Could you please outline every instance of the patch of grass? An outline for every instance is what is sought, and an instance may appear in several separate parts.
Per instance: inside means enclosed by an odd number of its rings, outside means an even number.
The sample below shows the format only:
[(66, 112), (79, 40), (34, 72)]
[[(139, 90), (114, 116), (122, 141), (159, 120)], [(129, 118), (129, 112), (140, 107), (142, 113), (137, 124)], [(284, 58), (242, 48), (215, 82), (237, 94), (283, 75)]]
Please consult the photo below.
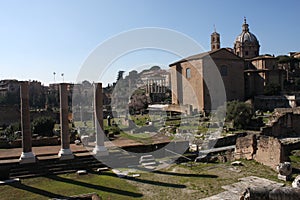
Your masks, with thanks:
[(126, 182), (126, 180), (115, 177), (115, 175), (110, 172), (106, 172), (100, 175), (87, 174), (89, 175), (78, 176), (75, 174), (68, 174), (56, 176), (42, 177), (22, 180), (21, 183), (15, 183), (10, 185), (0, 186), (1, 200), (16, 199), (41, 199), (58, 198), (64, 196), (70, 196), (89, 193), (96, 193), (104, 199), (141, 199), (142, 195), (143, 194), (139, 193), (137, 187), (130, 184)]
[(141, 177), (126, 179), (117, 178), (112, 172), (103, 172), (101, 175), (91, 174), (80, 176), (73, 174), (26, 179), (22, 180), (22, 183), (18, 185), (12, 185), (0, 186), (1, 199), (42, 199), (57, 198), (63, 196), (70, 196), (95, 192), (104, 199), (144, 199), (148, 200), (165, 199), (198, 199), (208, 197), (214, 195), (223, 191), (222, 186), (235, 183), (240, 178), (250, 176), (256, 176), (273, 180), (279, 182), (277, 178), (277, 172), (268, 167), (262, 165), (254, 161), (242, 160), (243, 166), (234, 167), (229, 163), (195, 163), (192, 167), (181, 164), (174, 164), (165, 169), (154, 172), (136, 171), (133, 173), (139, 173)]
[(300, 150), (297, 150), (293, 151), (291, 156), (289, 157), (291, 161), (293, 169), (294, 168), (296, 168), (300, 170)]

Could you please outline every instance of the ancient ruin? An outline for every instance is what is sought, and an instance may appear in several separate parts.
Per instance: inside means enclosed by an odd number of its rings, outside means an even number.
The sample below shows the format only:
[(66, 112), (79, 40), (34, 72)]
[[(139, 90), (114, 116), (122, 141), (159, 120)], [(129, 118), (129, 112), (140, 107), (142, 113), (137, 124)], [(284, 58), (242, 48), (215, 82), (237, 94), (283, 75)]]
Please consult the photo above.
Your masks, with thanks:
[(300, 145), (299, 133), (300, 131), (300, 108), (280, 109), (275, 109), (274, 113), (271, 117), (270, 122), (258, 132), (254, 133), (246, 133), (248, 135), (237, 138), (236, 142), (235, 155), (235, 159), (253, 159), (262, 164), (269, 166), (275, 170), (280, 163), (288, 162), (290, 153), (292, 150), (299, 149)]
[(72, 159), (75, 157), (70, 149), (70, 140), (69, 131), (68, 112), (68, 106), (67, 85), (63, 83), (61, 84), (60, 85), (60, 113), (61, 133), (61, 149), (58, 154), (59, 158), (64, 160), (68, 159)]
[(20, 157), (20, 163), (33, 163), (36, 161), (35, 156), (32, 151), (32, 142), (30, 126), (30, 120), (29, 101), (29, 88), (28, 90), (29, 83), (27, 82), (21, 82), (20, 87), (21, 108), (21, 119), (22, 139), (22, 145), (23, 151)]
[(96, 138), (96, 144), (94, 150), (93, 148), (93, 153), (97, 156), (101, 156), (108, 155), (108, 152), (104, 144), (103, 117), (103, 107), (102, 88), (102, 84), (100, 83), (95, 83), (94, 86), (94, 118), (95, 122)]

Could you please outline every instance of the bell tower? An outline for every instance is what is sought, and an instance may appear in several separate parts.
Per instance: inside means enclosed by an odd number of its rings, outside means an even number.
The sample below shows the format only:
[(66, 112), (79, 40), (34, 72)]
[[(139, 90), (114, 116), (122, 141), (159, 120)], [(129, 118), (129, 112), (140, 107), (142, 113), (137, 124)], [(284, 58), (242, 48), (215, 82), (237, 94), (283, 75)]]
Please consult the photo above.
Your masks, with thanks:
[(219, 49), (220, 49), (220, 34), (216, 32), (216, 29), (214, 25), (214, 31), (211, 35), (211, 51), (213, 51)]

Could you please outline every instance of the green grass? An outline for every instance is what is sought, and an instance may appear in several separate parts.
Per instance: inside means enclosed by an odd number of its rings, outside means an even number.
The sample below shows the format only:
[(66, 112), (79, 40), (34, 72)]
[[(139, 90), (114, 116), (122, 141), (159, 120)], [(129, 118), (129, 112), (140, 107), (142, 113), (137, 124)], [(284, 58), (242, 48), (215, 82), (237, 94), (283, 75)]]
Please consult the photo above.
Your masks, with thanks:
[(264, 166), (253, 161), (242, 160), (244, 166), (235, 167), (238, 171), (232, 171), (233, 166), (229, 163), (195, 163), (191, 166), (173, 164), (168, 167), (157, 172), (151, 173), (140, 171), (133, 172), (140, 174), (140, 177), (133, 179), (124, 179), (118, 178), (111, 172), (104, 172), (100, 175), (96, 174), (91, 174), (80, 176), (73, 174), (68, 174), (56, 176), (42, 177), (22, 180), (21, 184), (0, 186), (1, 199), (5, 200), (10, 199), (48, 199), (61, 196), (70, 196), (89, 193), (96, 193), (104, 199), (144, 199), (148, 200), (165, 199), (198, 199), (208, 197), (223, 191), (222, 186), (238, 182), (239, 178), (250, 176), (256, 176), (273, 180), (278, 182), (277, 176), (277, 172), (268, 167)]
[(100, 175), (89, 174), (89, 175), (78, 176), (75, 174), (68, 174), (57, 176), (42, 177), (22, 180), (20, 184), (16, 183), (11, 185), (0, 186), (1, 200), (15, 199), (46, 199), (53, 198), (61, 196), (70, 196), (82, 194), (92, 193), (96, 193), (104, 199), (139, 199), (143, 196), (138, 191), (137, 187), (127, 183), (126, 180), (115, 177), (115, 175), (110, 172), (106, 172)]
[(292, 155), (289, 157), (291, 161), (292, 167), (294, 168), (298, 168), (296, 169), (300, 170), (300, 150), (294, 150), (293, 152), (292, 150)]

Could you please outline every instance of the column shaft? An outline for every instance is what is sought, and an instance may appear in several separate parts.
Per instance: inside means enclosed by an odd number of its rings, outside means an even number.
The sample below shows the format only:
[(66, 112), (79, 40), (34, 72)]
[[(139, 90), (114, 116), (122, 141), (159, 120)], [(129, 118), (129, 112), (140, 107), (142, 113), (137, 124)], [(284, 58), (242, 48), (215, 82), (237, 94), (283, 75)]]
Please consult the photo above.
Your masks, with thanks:
[(22, 149), (23, 151), (19, 161), (22, 163), (30, 163), (35, 162), (35, 157), (33, 153), (32, 152), (32, 138), (30, 124), (30, 116), (29, 97), (29, 83), (26, 81), (20, 83), (20, 87), (21, 113), (21, 120), (22, 140)]
[(69, 131), (68, 112), (68, 101), (67, 84), (63, 83), (61, 83), (60, 86), (60, 116), (61, 136), (61, 149), (59, 153), (59, 157), (62, 159), (72, 159), (73, 157), (73, 155), (70, 149), (70, 140)]
[(104, 144), (104, 136), (103, 117), (103, 100), (102, 87), (102, 83), (95, 83), (94, 86), (94, 118), (95, 122), (96, 140), (96, 145), (93, 151), (94, 154), (101, 156), (108, 155), (108, 152)]

